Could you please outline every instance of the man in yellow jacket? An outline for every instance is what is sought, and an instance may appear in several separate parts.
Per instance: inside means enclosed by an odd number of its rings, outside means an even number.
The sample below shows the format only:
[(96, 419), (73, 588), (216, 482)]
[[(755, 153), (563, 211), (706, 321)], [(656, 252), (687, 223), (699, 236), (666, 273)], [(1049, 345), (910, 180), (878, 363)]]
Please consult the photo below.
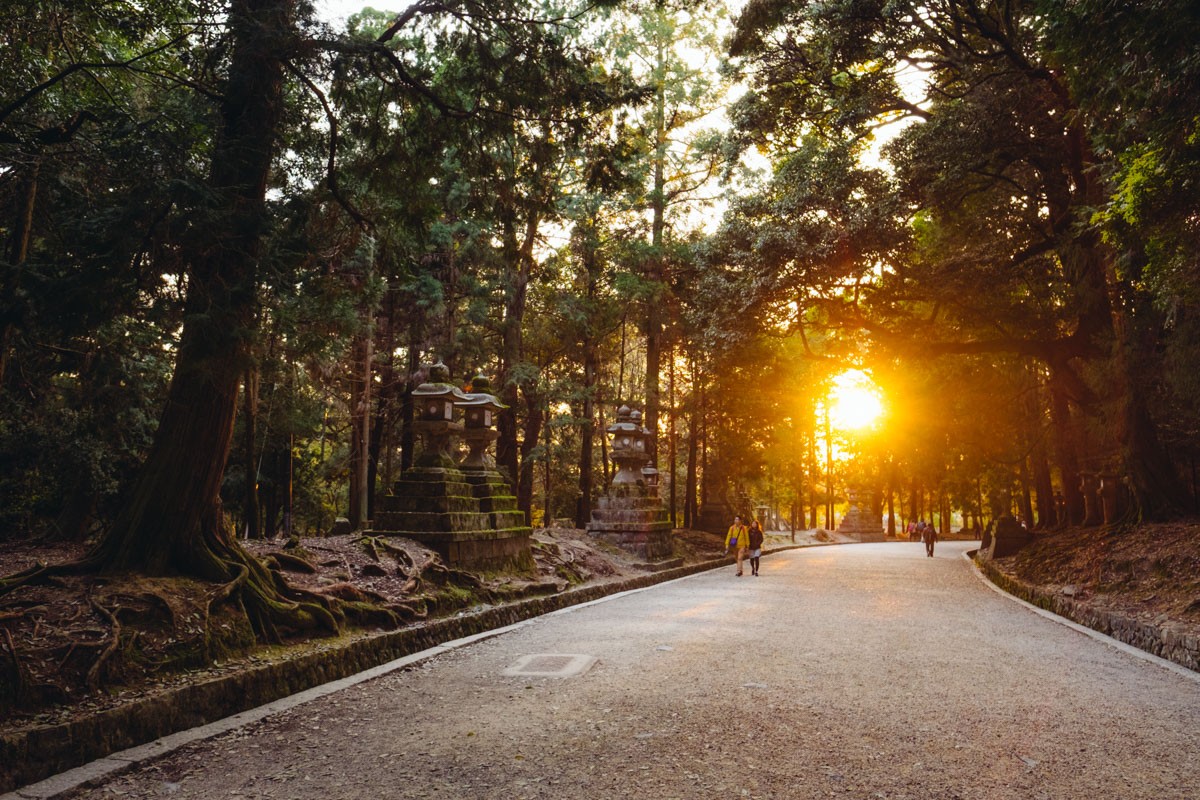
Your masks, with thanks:
[(743, 576), (743, 561), (748, 545), (749, 531), (740, 516), (735, 516), (733, 524), (728, 530), (725, 542), (725, 550), (727, 554), (732, 549), (736, 552), (737, 576)]

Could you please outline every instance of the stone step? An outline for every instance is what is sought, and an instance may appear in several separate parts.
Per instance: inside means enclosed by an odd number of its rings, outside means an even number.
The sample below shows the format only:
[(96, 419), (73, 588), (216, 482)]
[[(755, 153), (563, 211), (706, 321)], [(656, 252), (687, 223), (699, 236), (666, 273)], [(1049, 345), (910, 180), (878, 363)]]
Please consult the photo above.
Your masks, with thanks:
[(435, 512), (440, 513), (477, 513), (484, 510), (477, 499), (471, 496), (436, 496), (420, 497), (408, 495), (401, 496), (393, 495), (385, 495), (377, 498), (377, 513)]
[(491, 526), (491, 514), (475, 512), (404, 512), (377, 512), (374, 521), (374, 532), (384, 534), (394, 532), (414, 531), (421, 532), (453, 532), (476, 533), (489, 530)]

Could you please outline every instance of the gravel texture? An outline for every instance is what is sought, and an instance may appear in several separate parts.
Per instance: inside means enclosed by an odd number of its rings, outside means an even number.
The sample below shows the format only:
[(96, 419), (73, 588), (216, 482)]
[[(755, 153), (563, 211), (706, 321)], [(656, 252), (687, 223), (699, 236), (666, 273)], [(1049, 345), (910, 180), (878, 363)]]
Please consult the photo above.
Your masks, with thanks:
[[(930, 560), (920, 544), (892, 543), (789, 551), (764, 558), (761, 577), (734, 577), (732, 566), (558, 613), (203, 742), (68, 796), (75, 798), (654, 798), (1022, 798), (1200, 798), (1200, 681), (1140, 659), (1034, 613), (982, 585), (960, 553), (970, 545), (946, 542)], [(506, 676), (526, 655), (592, 655), (596, 662), (573, 678)]]

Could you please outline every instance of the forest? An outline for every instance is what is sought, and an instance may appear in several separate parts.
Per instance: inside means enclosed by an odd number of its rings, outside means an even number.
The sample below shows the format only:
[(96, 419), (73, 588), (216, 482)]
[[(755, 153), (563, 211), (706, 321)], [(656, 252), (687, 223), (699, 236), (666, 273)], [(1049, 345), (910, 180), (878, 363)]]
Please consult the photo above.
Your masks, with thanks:
[[(412, 391), (440, 361), (461, 386), (484, 374), (503, 403), (494, 453), (530, 525), (584, 527), (613, 474), (605, 430), (623, 403), (641, 409), (672, 524), (695, 529), (707, 503), (767, 505), (797, 528), (833, 527), (855, 485), (894, 532), (916, 517), (979, 531), (1005, 513), (1036, 529), (1179, 519), (1197, 513), (1200, 392), (1200, 6), (1183, 0), (871, 0), (710, 2), (706, 0), (419, 0), (330, 22), (308, 0), (8, 0), (0, 19), (0, 540), (84, 542), (87, 555), (0, 579), (0, 592), (56, 574), (184, 575), (227, 587), (263, 640), (293, 629), (341, 627), (343, 608), (283, 590), (238, 542), (367, 527), (376, 499), (414, 459)], [(874, 401), (879, 411), (854, 420), (853, 409)]]

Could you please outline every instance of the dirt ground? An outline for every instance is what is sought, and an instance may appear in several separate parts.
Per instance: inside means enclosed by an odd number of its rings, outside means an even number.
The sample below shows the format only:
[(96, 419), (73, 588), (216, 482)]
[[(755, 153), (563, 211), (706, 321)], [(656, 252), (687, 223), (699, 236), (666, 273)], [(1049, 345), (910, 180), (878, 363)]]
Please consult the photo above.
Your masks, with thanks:
[[(254, 646), (241, 653), (213, 652), (204, 630), (224, 630), (226, 643), (246, 642), (248, 632), (238, 632), (236, 615), (208, 609), (211, 586), (180, 592), (177, 585), (149, 579), (115, 580), (75, 577), (18, 589), (0, 598), (0, 732), (64, 720), (135, 700), (163, 686), (195, 681), (285, 656), (293, 649), (323, 645), (317, 640), (294, 640), (281, 647)], [(476, 576), (445, 569), (434, 553), (407, 539), (369, 539), (356, 535), (307, 539), (290, 545), (281, 541), (242, 543), (256, 555), (272, 564), (291, 585), (391, 609), (404, 623), (583, 585), (616, 581), (646, 571), (637, 560), (577, 529), (554, 528), (535, 531), (536, 574)], [(1123, 530), (1086, 529), (1039, 535), (1032, 546), (1003, 563), (1025, 581), (1144, 617), (1166, 618), (1200, 627), (1200, 522), (1149, 525)], [(0, 575), (12, 574), (37, 562), (56, 563), (82, 554), (82, 545), (11, 543), (0, 543)], [(720, 536), (681, 529), (675, 533), (676, 556), (690, 564), (721, 556)], [(838, 540), (837, 534), (798, 532), (797, 543)], [(766, 545), (791, 543), (787, 534), (770, 533)]]
[(1126, 615), (1147, 619), (1167, 618), (1172, 621), (1200, 626), (1200, 522), (1188, 521), (1129, 527), (1074, 529), (1038, 535), (1032, 545), (1015, 555), (1001, 560), (1001, 565), (1026, 582), (1082, 600), (1120, 610)]

